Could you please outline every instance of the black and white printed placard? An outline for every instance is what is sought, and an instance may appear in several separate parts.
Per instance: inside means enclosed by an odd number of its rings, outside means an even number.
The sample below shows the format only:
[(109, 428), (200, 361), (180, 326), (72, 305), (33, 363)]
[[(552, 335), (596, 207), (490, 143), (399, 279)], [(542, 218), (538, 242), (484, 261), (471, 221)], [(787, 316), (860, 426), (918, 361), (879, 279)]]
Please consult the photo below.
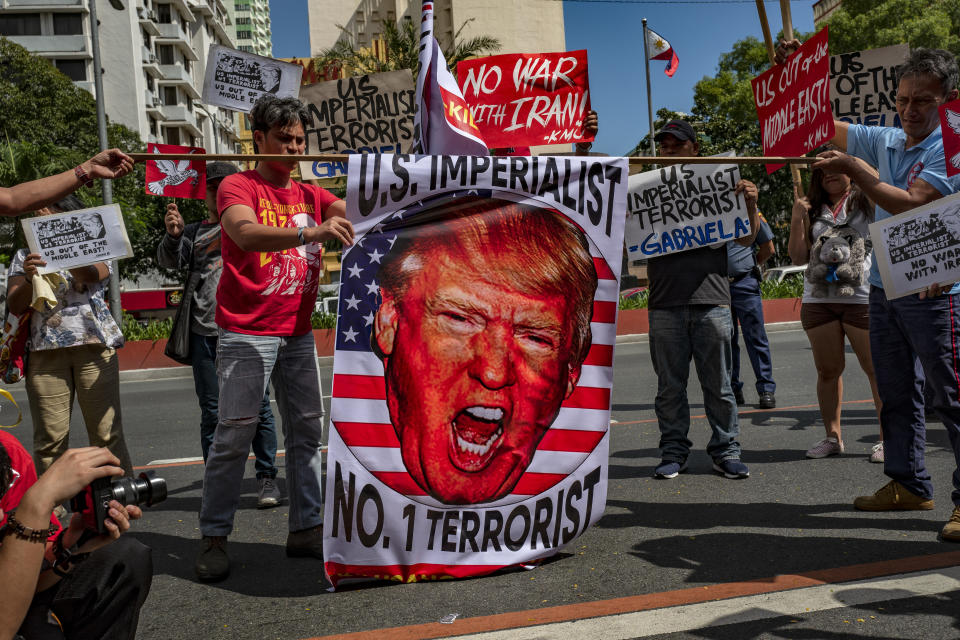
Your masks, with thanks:
[(887, 298), (894, 299), (924, 290), (933, 284), (948, 284), (960, 281), (960, 192), (907, 212), (870, 224), (870, 232), (876, 260)]
[(93, 264), (101, 261), (125, 258), (134, 255), (125, 227), (119, 205), (112, 204), (103, 206), (51, 215), (26, 218), (21, 221), (30, 253), (39, 253), (47, 265), (37, 270), (42, 274)]
[(202, 99), (205, 104), (242, 112), (249, 112), (257, 100), (264, 94), (271, 94), (281, 98), (298, 96), (303, 68), (298, 65), (233, 49), (220, 45), (211, 45), (203, 85)]

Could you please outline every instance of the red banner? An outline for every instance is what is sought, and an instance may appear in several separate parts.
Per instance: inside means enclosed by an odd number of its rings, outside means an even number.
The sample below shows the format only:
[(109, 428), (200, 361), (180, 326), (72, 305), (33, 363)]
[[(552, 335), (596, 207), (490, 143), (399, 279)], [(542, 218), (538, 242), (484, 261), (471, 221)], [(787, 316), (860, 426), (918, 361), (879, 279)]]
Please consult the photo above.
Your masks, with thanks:
[(946, 172), (948, 176), (960, 175), (960, 100), (955, 100), (939, 107), (943, 146), (945, 155)]
[[(764, 155), (798, 156), (808, 153), (832, 138), (834, 134), (833, 116), (830, 104), (830, 63), (827, 40), (827, 26), (805, 43), (781, 65), (776, 66), (752, 80), (754, 97), (761, 128)], [(773, 173), (784, 164), (766, 164), (768, 173)]]
[[(201, 160), (195, 161), (184, 160), (154, 160), (146, 162), (145, 192), (150, 195), (180, 198), (204, 199), (206, 190), (206, 162)], [(150, 143), (148, 147), (148, 153), (193, 153), (206, 154), (203, 148)]]
[(594, 137), (582, 135), (582, 122), (590, 108), (586, 50), (537, 54), (508, 54), (468, 60), (458, 63), (457, 76), (465, 99), (470, 105), (476, 125), (490, 148), (497, 148), (592, 141)]

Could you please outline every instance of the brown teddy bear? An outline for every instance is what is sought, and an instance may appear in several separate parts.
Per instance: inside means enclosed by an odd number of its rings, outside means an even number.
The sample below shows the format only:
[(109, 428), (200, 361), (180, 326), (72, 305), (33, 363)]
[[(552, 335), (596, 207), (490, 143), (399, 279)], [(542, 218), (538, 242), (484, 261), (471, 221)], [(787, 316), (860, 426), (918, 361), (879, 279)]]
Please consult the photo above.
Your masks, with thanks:
[(823, 233), (811, 247), (809, 265), (806, 272), (807, 279), (813, 286), (811, 292), (812, 297), (826, 297), (830, 295), (830, 285), (836, 287), (836, 296), (852, 296), (863, 281), (863, 264), (865, 256), (865, 243), (858, 231), (847, 225), (838, 225)]

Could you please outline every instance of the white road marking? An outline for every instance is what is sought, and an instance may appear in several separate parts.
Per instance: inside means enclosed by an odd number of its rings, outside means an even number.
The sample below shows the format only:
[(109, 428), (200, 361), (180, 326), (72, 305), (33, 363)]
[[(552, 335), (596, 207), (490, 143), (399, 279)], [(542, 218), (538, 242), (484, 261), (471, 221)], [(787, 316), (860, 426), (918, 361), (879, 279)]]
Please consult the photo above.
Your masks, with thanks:
[(545, 638), (575, 638), (579, 640), (623, 640), (768, 619), (784, 616), (800, 617), (816, 612), (880, 602), (946, 593), (960, 588), (960, 566), (942, 569), (846, 583), (831, 584), (709, 602), (606, 616), (596, 618), (460, 636), (446, 640), (541, 640)]

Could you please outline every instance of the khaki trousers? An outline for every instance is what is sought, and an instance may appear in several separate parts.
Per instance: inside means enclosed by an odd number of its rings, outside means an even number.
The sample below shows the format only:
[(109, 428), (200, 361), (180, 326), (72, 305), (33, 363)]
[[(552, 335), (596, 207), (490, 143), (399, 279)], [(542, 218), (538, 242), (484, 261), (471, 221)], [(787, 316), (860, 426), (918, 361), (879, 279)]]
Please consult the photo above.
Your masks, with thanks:
[(92, 344), (51, 350), (31, 351), (28, 358), (26, 385), (34, 427), (34, 456), (38, 474), (42, 473), (69, 448), (69, 433), (74, 396), (78, 400), (87, 430), (90, 445), (105, 447), (119, 458), (126, 475), (134, 475), (122, 428), (119, 383), (119, 360), (115, 349), (99, 344)]

